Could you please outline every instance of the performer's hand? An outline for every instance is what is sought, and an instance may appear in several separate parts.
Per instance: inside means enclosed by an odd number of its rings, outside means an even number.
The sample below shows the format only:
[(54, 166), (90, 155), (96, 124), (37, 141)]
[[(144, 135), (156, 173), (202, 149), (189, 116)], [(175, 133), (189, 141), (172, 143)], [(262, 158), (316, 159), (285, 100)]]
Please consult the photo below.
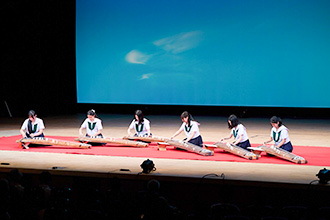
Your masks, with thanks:
[(224, 140), (224, 138), (222, 138), (221, 137), (220, 142), (223, 142)]

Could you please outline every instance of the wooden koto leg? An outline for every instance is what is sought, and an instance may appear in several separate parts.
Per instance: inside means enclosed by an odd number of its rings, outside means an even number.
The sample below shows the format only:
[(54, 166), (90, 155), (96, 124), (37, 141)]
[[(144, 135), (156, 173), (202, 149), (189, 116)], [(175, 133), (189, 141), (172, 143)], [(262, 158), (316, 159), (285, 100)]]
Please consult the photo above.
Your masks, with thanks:
[(248, 149), (249, 149), (260, 158), (261, 157), (261, 153), (264, 152), (261, 148), (257, 147), (248, 147)]
[(205, 148), (209, 150), (214, 154), (214, 149), (218, 147), (215, 145), (205, 144), (205, 146), (204, 144)]
[(164, 142), (159, 142), (157, 143), (158, 147), (158, 150), (161, 151), (166, 151), (166, 147), (170, 145), (169, 144)]

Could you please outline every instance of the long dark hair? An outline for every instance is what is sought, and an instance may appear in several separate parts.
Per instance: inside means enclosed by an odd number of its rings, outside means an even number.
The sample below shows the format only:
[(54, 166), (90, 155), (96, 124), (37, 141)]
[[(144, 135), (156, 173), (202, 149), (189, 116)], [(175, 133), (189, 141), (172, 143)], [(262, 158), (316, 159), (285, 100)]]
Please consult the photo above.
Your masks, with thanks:
[[(28, 120), (28, 130), (31, 135), (33, 132), (32, 125), (32, 121), (30, 120)], [(38, 115), (36, 113), (34, 110), (30, 110), (28, 113), (28, 117), (31, 117), (33, 118)]]
[(142, 124), (142, 123), (144, 120), (144, 115), (142, 111), (140, 110), (136, 110), (135, 113), (134, 118), (136, 121), (135, 114), (138, 118), (138, 124)]
[(192, 116), (188, 111), (184, 111), (181, 115), (181, 119), (188, 117), (188, 125), (189, 127), (191, 123), (190, 122), (194, 120)]
[[(237, 125), (241, 124), (241, 123), (237, 117), (237, 116), (233, 114), (229, 116), (228, 119), (228, 128), (231, 129), (237, 126)], [(229, 122), (230, 120), (231, 124)]]
[(276, 123), (274, 124), (279, 123), (278, 126), (280, 127), (282, 124), (283, 126), (282, 119), (276, 116), (274, 116), (270, 118), (270, 123)]

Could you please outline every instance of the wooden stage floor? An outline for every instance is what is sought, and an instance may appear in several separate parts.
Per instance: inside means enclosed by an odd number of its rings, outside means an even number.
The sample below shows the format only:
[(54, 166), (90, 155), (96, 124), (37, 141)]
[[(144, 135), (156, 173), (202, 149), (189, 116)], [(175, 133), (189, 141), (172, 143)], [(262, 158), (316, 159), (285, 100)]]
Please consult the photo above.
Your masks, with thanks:
[[(273, 184), (308, 184), (317, 179), (316, 174), (325, 167), (294, 164), (290, 165), (232, 162), (163, 159), (151, 158), (115, 157), (104, 156), (43, 153), (0, 151), (0, 169), (6, 173), (13, 168), (18, 168), (24, 172), (39, 173), (44, 170), (48, 170), (54, 175), (68, 175), (104, 177), (111, 175), (120, 175), (126, 178), (132, 178), (141, 172), (140, 164), (146, 159), (151, 159), (155, 163), (156, 171), (145, 176), (152, 178), (165, 179), (176, 181), (187, 179), (191, 181), (197, 181), (209, 174), (214, 174), (221, 178), (231, 181), (259, 182)], [(294, 119), (284, 119), (284, 123), (290, 128), (290, 138), (293, 144), (299, 146), (317, 146), (330, 147), (330, 120)], [(44, 134), (51, 136), (78, 136), (78, 130), (85, 117), (84, 113), (67, 116), (55, 116), (41, 117), (44, 121), (46, 128)], [(229, 134), (226, 117), (208, 117), (195, 115), (195, 119), (201, 124), (200, 131), (204, 141), (214, 142)], [(132, 119), (131, 115), (99, 114), (99, 116), (103, 121), (104, 130), (102, 134), (106, 137), (115, 137), (120, 138), (127, 135), (127, 128)], [(251, 143), (261, 143), (268, 139), (271, 129), (268, 118), (243, 118), (242, 122), (246, 127)], [(153, 134), (159, 136), (171, 136), (181, 125), (180, 116), (168, 116), (152, 115), (147, 117), (151, 122), (151, 129)], [(20, 127), (25, 118), (1, 118), (0, 131), (0, 136), (7, 136), (18, 135)], [(211, 175), (207, 178), (215, 178), (215, 175)], [(177, 138), (184, 138), (183, 134)]]

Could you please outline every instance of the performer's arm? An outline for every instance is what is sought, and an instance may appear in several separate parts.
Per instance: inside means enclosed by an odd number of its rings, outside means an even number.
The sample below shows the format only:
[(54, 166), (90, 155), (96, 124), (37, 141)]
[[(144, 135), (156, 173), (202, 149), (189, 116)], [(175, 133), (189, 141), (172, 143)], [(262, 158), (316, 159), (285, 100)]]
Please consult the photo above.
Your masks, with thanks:
[(233, 144), (236, 145), (241, 142), (242, 138), (243, 138), (243, 134), (239, 136), (241, 137), (238, 138), (238, 140), (234, 141)]
[(230, 133), (230, 136), (222, 138), (221, 139), (220, 141), (222, 141), (230, 139), (233, 135), (234, 134)]
[(129, 136), (132, 136), (133, 134), (131, 132), (132, 129), (134, 129), (134, 119), (129, 126), (127, 132)]
[(44, 129), (40, 129), (37, 133), (31, 134), (29, 135), (32, 137), (38, 136), (42, 134)]
[(275, 147), (279, 148), (285, 143), (286, 139), (285, 138)]
[(127, 131), (128, 135), (131, 136), (132, 136), (132, 135), (131, 131), (130, 126)]
[(26, 136), (26, 132), (24, 131), (26, 130), (20, 129), (20, 133), (21, 133), (23, 138), (27, 137)]
[(264, 144), (266, 144), (274, 140), (273, 139), (271, 136), (269, 140), (264, 142)]
[(97, 130), (99, 131), (95, 133), (94, 136), (97, 136), (101, 134), (102, 133), (102, 129), (99, 129), (101, 130)]
[(147, 131), (147, 137), (150, 137), (151, 135), (151, 130), (150, 123), (147, 119), (147, 121), (145, 121), (145, 127)]
[(180, 129), (178, 130), (177, 130), (175, 134), (171, 136), (171, 140), (172, 139), (181, 133), (183, 131)]
[(82, 131), (83, 129), (83, 127), (80, 127), (79, 131), (79, 135), (80, 137), (84, 136)]
[(190, 134), (189, 138), (186, 139), (185, 142), (189, 142), (194, 136), (196, 132), (197, 131), (193, 131), (191, 135)]

